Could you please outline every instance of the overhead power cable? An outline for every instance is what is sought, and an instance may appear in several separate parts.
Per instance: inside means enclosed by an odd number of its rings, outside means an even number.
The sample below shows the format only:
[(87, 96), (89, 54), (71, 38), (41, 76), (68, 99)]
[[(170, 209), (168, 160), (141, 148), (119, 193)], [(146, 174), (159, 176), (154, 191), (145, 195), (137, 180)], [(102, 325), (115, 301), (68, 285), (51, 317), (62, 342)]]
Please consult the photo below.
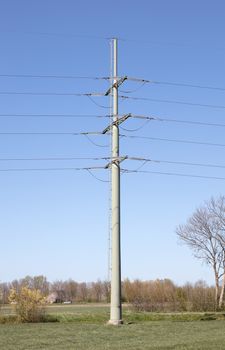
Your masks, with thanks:
[(225, 88), (219, 87), (208, 86), (203, 85), (199, 85), (184, 83), (173, 82), (159, 81), (151, 81), (151, 83), (163, 85), (177, 86), (182, 87), (196, 88), (200, 89), (215, 90), (221, 91), (225, 91)]
[(225, 88), (221, 87), (215, 87), (206, 85), (196, 84), (183, 83), (175, 82), (162, 81), (152, 80), (141, 79), (133, 78), (128, 76), (127, 79), (127, 80), (134, 81), (139, 81), (143, 83), (144, 84), (149, 84), (168, 85), (173, 86), (186, 87), (195, 88), (212, 90), (225, 91)]
[[(112, 117), (109, 115), (105, 115), (83, 114), (11, 114), (13, 113), (7, 114), (8, 113), (4, 114), (0, 114), (0, 118), (9, 117), (23, 117), (40, 118), (44, 117), (51, 118), (100, 118), (108, 118)], [(133, 115), (131, 113), (130, 117), (132, 118), (139, 119), (143, 119), (155, 121), (165, 122), (180, 123), (198, 125), (206, 126), (225, 127), (225, 124), (221, 123), (216, 123), (197, 121), (184, 120), (159, 117), (155, 116)]]
[[(96, 146), (104, 148), (109, 146), (108, 144), (104, 145), (99, 144), (92, 140), (89, 136), (92, 135), (96, 136), (97, 135), (104, 135), (103, 132), (0, 132), (0, 135), (17, 136), (27, 136), (31, 135), (38, 136), (42, 135), (45, 136), (69, 136), (67, 135), (76, 136), (83, 136), (87, 138), (89, 142)], [(109, 133), (105, 135), (110, 135), (110, 133)]]
[(84, 96), (88, 97), (93, 96), (99, 97), (100, 96), (105, 96), (104, 93), (75, 93), (69, 92), (71, 93), (53, 92), (30, 92), (24, 91), (26, 92), (8, 91), (0, 91), (0, 95), (22, 95), (41, 96), (76, 96), (81, 97), (79, 96)]
[[(7, 78), (30, 78), (51, 79), (69, 79), (74, 80), (78, 79), (97, 80), (109, 80), (113, 78), (109, 77), (89, 76), (67, 75), (59, 75), (53, 74), (55, 75), (37, 74), (0, 74), (0, 77)], [(206, 85), (187, 83), (174, 82), (166, 81), (162, 81), (154, 80), (129, 77), (126, 76), (126, 80), (140, 82), (142, 83), (141, 87), (147, 84), (168, 85), (173, 86), (186, 87), (204, 89), (212, 90), (225, 91), (225, 88), (221, 87), (217, 87)], [(124, 91), (120, 90), (125, 93), (129, 93), (134, 92), (140, 89), (140, 87), (136, 88), (138, 89), (132, 90)], [(120, 78), (122, 77), (118, 77), (116, 78)]]
[(68, 135), (79, 136), (96, 135), (102, 135), (102, 132), (0, 132), (0, 135)]
[(57, 79), (79, 79), (98, 80), (108, 80), (108, 77), (103, 77), (85, 76), (66, 75), (48, 75), (22, 74), (0, 74), (0, 77), (15, 78), (38, 78)]
[[(64, 38), (71, 39), (69, 38), (75, 39), (73, 38), (80, 39), (99, 40), (108, 41), (113, 39), (110, 37), (97, 36), (89, 34), (90, 35), (84, 34), (86, 35), (79, 35), (72, 33), (49, 32), (27, 31), (21, 31), (15, 30), (17, 31), (9, 30), (1, 30), (0, 33), (6, 34), (5, 33), (11, 34), (32, 36), (49, 37), (55, 37)], [(187, 43), (175, 42), (167, 42), (153, 41), (143, 38), (134, 39), (121, 37), (117, 37), (118, 42), (119, 41), (124, 42), (130, 43), (129, 42), (143, 45), (166, 46), (170, 46), (178, 48), (192, 48), (197, 49), (201, 48), (206, 49), (206, 48), (211, 50), (212, 48), (212, 43), (208, 43), (208, 44), (202, 46), (202, 42), (200, 43), (196, 43), (196, 45)], [(213, 46), (213, 50), (218, 50), (220, 51), (225, 49), (223, 46), (219, 47), (218, 47)]]
[(225, 105), (217, 105), (205, 104), (195, 103), (183, 101), (172, 100), (162, 99), (158, 99), (143, 97), (136, 97), (120, 95), (119, 98), (126, 100), (127, 99), (133, 100), (148, 101), (164, 103), (175, 104), (185, 105), (201, 107), (216, 109), (225, 109)]
[[(113, 158), (106, 156), (108, 157), (44, 157), (22, 158), (0, 158), (1, 163), (2, 162), (7, 161), (64, 161), (83, 160), (91, 160), (95, 161), (104, 160), (109, 160)], [(147, 163), (149, 162), (154, 163), (162, 163), (180, 165), (196, 166), (203, 167), (221, 168), (225, 168), (225, 165), (216, 164), (204, 163), (198, 163), (179, 161), (161, 160), (142, 157), (132, 157), (126, 156), (127, 161), (128, 160), (139, 161)]]
[(181, 143), (194, 144), (212, 146), (225, 147), (225, 144), (215, 143), (203, 142), (188, 140), (179, 139), (175, 139), (161, 138), (144, 136), (132, 135), (128, 135), (120, 134), (121, 137), (127, 138), (140, 139), (156, 141), (161, 141), (170, 142)]
[(107, 109), (111, 109), (109, 108), (111, 107), (103, 105), (98, 103), (89, 95), (87, 95), (87, 96), (91, 102), (95, 104), (97, 106), (101, 108)]
[(110, 118), (110, 115), (103, 115), (85, 114), (0, 114), (0, 117), (29, 117), (40, 118), (44, 117), (61, 118)]
[[(48, 92), (22, 92), (12, 91), (14, 92), (8, 91), (0, 91), (0, 95), (16, 95), (21, 96), (25, 95), (30, 96), (68, 96), (79, 97), (83, 96), (87, 97), (91, 99), (91, 97), (106, 97), (105, 93), (76, 93)], [(225, 105), (214, 105), (208, 104), (194, 103), (190, 102), (173, 100), (161, 99), (156, 99), (144, 97), (136, 97), (121, 95), (118, 97), (124, 100), (128, 99), (133, 100), (137, 100), (148, 101), (165, 103), (176, 104), (186, 105), (193, 106), (209, 108), (216, 109), (225, 109)], [(110, 107), (98, 105), (101, 107), (105, 108), (109, 108)]]
[(144, 82), (141, 82), (143, 83), (136, 88), (137, 89), (127, 90), (121, 90), (120, 88), (120, 92), (129, 94), (132, 93), (136, 92), (141, 89), (142, 89), (142, 87), (146, 84), (145, 80)]
[(134, 157), (127, 157), (128, 160), (140, 161), (143, 162), (148, 163), (146, 162), (161, 163), (169, 164), (180, 165), (195, 166), (202, 167), (219, 168), (225, 168), (225, 165), (216, 164), (204, 163), (199, 163), (180, 161), (160, 160), (148, 158)]
[[(89, 134), (83, 134), (88, 140), (89, 142), (93, 144), (93, 145), (98, 147), (105, 148), (109, 146), (108, 144), (104, 145), (99, 144), (92, 140), (88, 135)], [(101, 132), (100, 134), (102, 134)]]
[[(50, 171), (86, 171), (96, 178), (98, 180), (102, 182), (108, 182), (108, 180), (103, 180), (98, 178), (93, 175), (92, 170), (100, 170), (98, 169), (106, 170), (106, 168), (104, 167), (91, 167), (81, 168), (65, 167), (62, 167), (58, 168), (10, 168), (0, 169), (0, 172), (21, 172)], [(121, 169), (122, 173), (136, 173), (155, 174), (160, 175), (177, 176), (182, 177), (197, 178), (208, 179), (221, 180), (225, 180), (225, 177), (219, 177), (207, 176), (199, 175), (187, 174), (179, 173), (161, 172), (153, 171), (141, 170), (137, 170)]]
[(207, 176), (202, 175), (186, 174), (181, 173), (165, 172), (150, 171), (144, 170), (136, 170), (122, 169), (120, 170), (124, 173), (140, 173), (151, 174), (162, 175), (173, 176), (182, 177), (195, 178), (206, 179), (221, 180), (225, 180), (225, 177), (221, 177)]
[(9, 96), (13, 95), (18, 96), (59, 96), (78, 97), (86, 97), (90, 99), (90, 101), (99, 107), (107, 109), (109, 109), (109, 106), (104, 106), (94, 101), (92, 97), (102, 97), (106, 95), (103, 93), (71, 93), (45, 92), (16, 92), (0, 91), (0, 95), (4, 95)]
[(92, 39), (110, 40), (111, 38), (99, 36), (91, 35), (92, 34), (88, 35), (87, 34), (81, 35), (70, 33), (49, 32), (28, 31), (21, 31), (15, 30), (17, 31), (9, 30), (4, 30), (0, 32), (3, 33), (26, 35), (47, 36), (59, 37), (66, 38), (91, 39), (92, 41)]
[(108, 180), (101, 179), (94, 174), (93, 173), (94, 170), (106, 170), (106, 168), (101, 166), (97, 166), (93, 167), (69, 167), (51, 168), (10, 168), (0, 169), (0, 172), (39, 172), (63, 171), (86, 171), (93, 177), (97, 180), (101, 182), (107, 182), (108, 184)]
[(10, 168), (0, 169), (0, 172), (12, 172), (16, 171), (20, 172), (27, 171), (63, 171), (67, 170), (78, 171), (83, 171), (81, 170), (87, 171), (92, 170), (105, 169), (105, 167), (100, 166), (98, 167), (69, 167), (51, 168)]
[[(124, 138), (141, 139), (145, 140), (160, 141), (170, 142), (181, 143), (194, 144), (212, 146), (225, 147), (225, 144), (217, 143), (203, 142), (191, 140), (176, 139), (160, 138), (147, 136), (129, 135), (124, 134), (120, 134), (121, 137)], [(83, 136), (87, 137), (90, 141), (89, 135), (102, 135), (102, 136), (106, 135), (110, 135), (110, 133), (96, 132), (44, 132), (0, 132), (0, 135), (10, 135), (14, 136), (19, 135), (49, 135), (60, 135)], [(108, 147), (108, 145), (99, 145), (97, 146), (104, 147)]]
[[(134, 39), (128, 38), (121, 38), (121, 37), (117, 40), (124, 42), (129, 42), (141, 44), (155, 45), (160, 46), (171, 46), (179, 48), (192, 48), (196, 49), (203, 48), (212, 49), (212, 43), (207, 43), (207, 46), (203, 45), (202, 46), (202, 42), (199, 42), (195, 44), (186, 43), (182, 42), (178, 42), (154, 41), (143, 38)], [(225, 47), (215, 47), (214, 45), (213, 49), (220, 50), (224, 50), (225, 48)]]
[(160, 117), (149, 116), (139, 115), (131, 115), (131, 118), (139, 119), (143, 119), (151, 121), (167, 122), (178, 123), (188, 124), (204, 126), (210, 126), (221, 127), (225, 127), (225, 124), (221, 123), (215, 123), (198, 121), (194, 121), (175, 119), (171, 119)]
[(130, 132), (135, 132), (140, 130), (146, 126), (146, 124), (152, 119), (147, 119), (142, 125), (136, 128), (130, 129), (125, 128), (121, 126), (120, 128), (125, 131)]
[(90, 169), (87, 169), (88, 173), (97, 180), (101, 182), (109, 183), (109, 180), (105, 180), (101, 179), (95, 175), (93, 173)]
[(82, 160), (91, 160), (95, 161), (104, 160), (108, 160), (111, 158), (109, 157), (36, 157), (38, 158), (32, 157), (34, 158), (0, 158), (0, 161), (63, 161)]
[(225, 124), (219, 123), (210, 123), (198, 121), (179, 120), (177, 119), (172, 119), (156, 118), (158, 119), (154, 119), (160, 121), (165, 122), (180, 123), (193, 125), (206, 126), (221, 127), (225, 127)]
[(73, 136), (84, 135), (81, 133), (65, 132), (0, 132), (0, 135), (75, 135)]

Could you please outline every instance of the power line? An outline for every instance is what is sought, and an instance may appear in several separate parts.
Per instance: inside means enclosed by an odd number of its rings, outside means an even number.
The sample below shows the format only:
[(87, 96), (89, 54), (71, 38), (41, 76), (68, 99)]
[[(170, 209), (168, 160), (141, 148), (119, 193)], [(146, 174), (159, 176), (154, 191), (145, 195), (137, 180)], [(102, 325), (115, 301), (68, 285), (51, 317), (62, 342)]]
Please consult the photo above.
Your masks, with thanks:
[[(0, 161), (52, 161), (63, 161), (84, 160), (91, 160), (95, 161), (104, 160), (109, 160), (112, 158), (110, 157), (35, 157), (31, 158), (0, 158)], [(140, 161), (147, 163), (147, 162), (158, 163), (174, 164), (179, 165), (184, 165), (197, 166), (204, 167), (221, 168), (225, 168), (225, 165), (212, 164), (208, 163), (198, 163), (179, 161), (161, 160), (148, 158), (138, 157), (131, 157), (127, 156), (126, 158), (127, 160)]]
[[(110, 118), (110, 115), (106, 115), (84, 114), (11, 114), (5, 113), (7, 114), (0, 114), (0, 118), (9, 117), (16, 117), (20, 118), (21, 117), (42, 118), (46, 117), (49, 118), (98, 118), (102, 119), (106, 118)], [(165, 122), (180, 123), (197, 125), (219, 127), (225, 127), (225, 124), (219, 123), (212, 123), (210, 122), (208, 123), (200, 121), (194, 121), (175, 119), (171, 119), (160, 117), (149, 116), (139, 115), (132, 115), (129, 117), (136, 119), (143, 119), (155, 121)], [(135, 129), (133, 130), (128, 130), (131, 131), (135, 131)]]
[(83, 135), (83, 133), (64, 132), (0, 132), (0, 135), (72, 135), (74, 136)]
[(147, 162), (160, 163), (172, 164), (179, 165), (197, 166), (202, 167), (219, 168), (225, 168), (225, 165), (212, 164), (208, 163), (199, 163), (180, 161), (160, 160), (147, 158), (133, 157), (127, 157), (128, 160), (141, 161), (147, 163)]
[[(143, 84), (141, 86), (134, 90), (121, 90), (121, 92), (128, 93), (136, 92), (137, 91), (146, 84), (168, 85), (173, 86), (187, 87), (212, 90), (225, 91), (225, 88), (220, 87), (216, 87), (205, 85), (186, 83), (173, 82), (163, 81), (144, 79), (139, 79), (131, 77), (127, 77), (127, 80), (134, 81), (139, 81)], [(24, 78), (57, 79), (73, 79), (71, 80), (77, 79), (98, 80), (109, 80), (112, 78), (108, 77), (88, 76), (66, 75), (60, 75), (30, 74), (0, 74), (0, 77), (11, 78)]]
[[(19, 95), (36, 96), (74, 96), (79, 97), (83, 96), (91, 98), (92, 97), (103, 97), (107, 96), (103, 93), (71, 93), (43, 92), (16, 92), (0, 91), (0, 95), (16, 95), (21, 96)], [(217, 109), (225, 109), (225, 105), (218, 105), (204, 104), (188, 102), (174, 100), (158, 99), (149, 98), (143, 97), (135, 97), (120, 95), (119, 98), (123, 99), (140, 100), (145, 101), (160, 102), (164, 103), (177, 104), (193, 106), (194, 106)], [(98, 105), (101, 107), (105, 108), (109, 108), (110, 107)]]
[(104, 94), (102, 93), (71, 93), (53, 92), (20, 92), (12, 91), (14, 92), (8, 91), (0, 91), (0, 95), (19, 95), (44, 96), (76, 96), (81, 97), (79, 96), (84, 96), (88, 97), (93, 96), (99, 97), (100, 96), (104, 96)]
[(197, 166), (202, 167), (219, 168), (225, 169), (225, 165), (212, 164), (208, 163), (195, 163), (191, 162), (177, 161), (158, 160), (153, 160), (153, 162), (160, 163), (172, 164), (179, 165)]
[(145, 136), (129, 135), (120, 134), (121, 137), (128, 138), (139, 139), (143, 139), (157, 141), (173, 142), (178, 143), (196, 144), (201, 145), (214, 146), (225, 147), (225, 144), (214, 143), (202, 142), (189, 140), (175, 139), (162, 138), (152, 137)]
[(86, 76), (67, 75), (43, 75), (25, 74), (0, 74), (0, 77), (13, 78), (37, 78), (56, 79), (79, 79), (98, 80), (107, 80), (110, 78), (106, 77), (102, 77)]
[(151, 83), (161, 85), (168, 85), (172, 86), (187, 87), (192, 88), (205, 89), (210, 90), (225, 91), (225, 88), (209, 86), (192, 84), (184, 83), (173, 82), (159, 81), (148, 81)]
[[(90, 98), (92, 102), (103, 108), (110, 108), (107, 106), (103, 106), (96, 103), (91, 97), (105, 97), (107, 96), (103, 93), (74, 93), (42, 92), (17, 92), (0, 91), (0, 95), (16, 95), (21, 96), (19, 95), (36, 96), (73, 96), (79, 97), (84, 96)], [(164, 103), (177, 104), (193, 106), (209, 108), (218, 109), (225, 109), (225, 105), (218, 105), (204, 104), (188, 102), (173, 100), (160, 99), (156, 99), (144, 97), (134, 97), (122, 95), (120, 95), (119, 98), (123, 99), (140, 100), (145, 101), (160, 102)]]
[(82, 136), (86, 137), (89, 142), (95, 146), (103, 148), (105, 148), (109, 146), (108, 144), (104, 145), (99, 144), (92, 140), (89, 136), (90, 135), (95, 135), (93, 136), (100, 135), (105, 135), (110, 136), (110, 133), (104, 134), (101, 132), (0, 132), (0, 135), (11, 136), (27, 136), (31, 135), (36, 136), (76, 136)]
[(80, 160), (91, 160), (95, 161), (104, 160), (108, 160), (111, 158), (109, 157), (43, 157), (44, 158), (40, 157), (36, 158), (0, 158), (0, 161), (63, 161)]
[[(131, 42), (141, 44), (143, 45), (144, 44), (160, 46), (172, 46), (178, 48), (190, 48), (197, 49), (201, 48), (206, 49), (212, 49), (212, 45), (211, 44), (207, 44), (207, 46), (202, 45), (202, 41), (200, 44), (199, 42), (195, 44), (190, 44), (182, 42), (169, 42), (163, 41), (165, 42), (146, 40), (148, 39), (138, 39), (122, 38), (118, 38), (119, 41), (126, 42)], [(214, 51), (215, 50), (219, 50), (220, 51), (225, 49), (225, 47), (217, 47), (213, 46)]]
[[(212, 90), (225, 91), (225, 88), (219, 87), (215, 87), (206, 85), (196, 84), (183, 83), (175, 82), (161, 81), (153, 80), (139, 79), (127, 76), (127, 80), (134, 81), (138, 81), (142, 83), (143, 84), (151, 84), (164, 85), (177, 86), (182, 87), (186, 87), (195, 88)], [(128, 92), (124, 91), (127, 93), (130, 93)]]
[(156, 99), (144, 97), (136, 97), (120, 95), (119, 97), (122, 99), (139, 100), (145, 101), (160, 102), (164, 103), (177, 104), (193, 106), (209, 108), (216, 109), (225, 109), (225, 106), (223, 105), (218, 105), (204, 104), (188, 102), (174, 100), (160, 99)]
[(136, 89), (128, 90), (121, 90), (120, 88), (120, 92), (129, 94), (132, 93), (136, 92), (141, 89), (142, 89), (142, 88), (146, 83), (146, 81), (142, 81), (140, 87), (139, 85)]
[(0, 135), (66, 135), (79, 136), (96, 135), (103, 135), (102, 132), (0, 132)]
[[(111, 109), (110, 108), (109, 106), (102, 105), (98, 103), (89, 95), (86, 96), (90, 99), (88, 100), (92, 100), (90, 101), (95, 104), (97, 106), (101, 108), (107, 109)], [(105, 96), (104, 93), (103, 96)]]
[[(89, 135), (93, 135), (97, 136), (102, 135), (110, 135), (109, 133), (95, 132), (0, 132), (0, 135), (9, 135), (13, 136), (20, 135), (22, 136), (27, 135), (44, 135), (48, 136), (53, 135), (60, 135), (65, 136), (69, 135), (74, 136), (83, 136), (87, 137), (90, 142), (94, 143), (94, 145), (102, 147), (108, 147), (108, 145), (100, 145), (95, 143), (91, 140), (90, 140)], [(225, 144), (217, 143), (203, 142), (190, 140), (176, 139), (161, 138), (145, 136), (132, 135), (120, 134), (121, 137), (125, 138), (140, 139), (156, 141), (161, 141), (170, 142), (181, 143), (194, 144), (212, 146), (225, 147)]]
[(195, 125), (204, 126), (222, 127), (225, 127), (225, 124), (219, 123), (209, 123), (198, 121), (190, 121), (184, 120), (170, 119), (158, 118), (154, 120), (156, 120), (158, 119), (158, 121), (166, 122), (179, 123)]
[(79, 35), (71, 33), (64, 33), (50, 32), (46, 32), (28, 31), (15, 31), (9, 30), (11, 31), (1, 31), (1, 33), (17, 34), (28, 35), (47, 36), (60, 37), (67, 38), (71, 38), (90, 39), (107, 40), (107, 42), (110, 38), (100, 36), (88, 35)]
[(138, 170), (120, 169), (125, 173), (137, 173), (154, 174), (159, 175), (176, 176), (180, 177), (197, 178), (208, 179), (221, 180), (225, 180), (225, 177), (221, 177), (207, 176), (201, 175), (185, 174), (181, 173), (165, 172), (152, 171), (142, 170)]
[[(107, 169), (104, 167), (91, 167), (81, 168), (65, 167), (62, 167), (58, 168), (10, 168), (0, 169), (0, 172), (25, 172), (46, 171), (85, 171), (89, 172), (93, 176), (91, 170), (96, 170), (100, 169), (105, 170)], [(182, 177), (197, 178), (210, 179), (221, 180), (225, 180), (225, 177), (218, 177), (208, 176), (178, 173), (162, 172), (153, 171), (141, 170), (136, 170), (122, 169), (120, 170), (124, 173), (136, 173), (155, 174), (160, 175), (177, 176)], [(102, 182), (108, 182), (108, 180), (104, 180), (97, 178), (94, 176), (96, 179)]]
[(103, 97), (106, 95), (103, 93), (69, 93), (45, 92), (12, 92), (0, 91), (0, 95), (4, 95), (9, 96), (13, 95), (20, 96), (66, 96), (71, 97), (69, 96), (76, 97), (86, 97), (90, 99), (90, 101), (99, 107), (107, 109), (110, 107), (101, 105), (94, 101), (92, 97)]
[[(83, 39), (98, 40), (108, 41), (112, 39), (111, 37), (98, 36), (92, 35), (79, 35), (71, 33), (48, 32), (28, 31), (20, 31), (6, 30), (2, 30), (0, 33), (4, 33), (20, 35), (29, 35), (47, 37), (58, 37), (70, 39), (71, 38)], [(117, 40), (121, 42), (130, 42), (139, 44), (143, 45), (166, 46), (171, 46), (177, 48), (190, 48), (199, 49), (200, 47), (205, 49), (210, 47), (211, 50), (212, 46), (212, 45), (203, 46), (198, 43), (196, 45), (177, 42), (167, 42), (153, 41), (146, 39), (140, 38), (142, 39), (134, 39), (121, 37), (117, 37)], [(219, 50), (220, 51), (225, 49), (224, 47), (215, 47), (214, 45), (213, 49), (215, 50)]]
[(0, 169), (0, 172), (25, 172), (48, 171), (86, 171), (93, 177), (97, 180), (101, 182), (108, 182), (110, 181), (101, 179), (94, 174), (93, 173), (92, 171), (95, 170), (106, 170), (106, 168), (101, 166), (97, 166), (99, 167), (82, 167), (84, 168), (78, 167), (69, 167), (51, 168), (12, 168)]
[(83, 171), (81, 170), (88, 171), (92, 170), (105, 169), (106, 168), (98, 166), (100, 167), (69, 167), (51, 168), (10, 168), (0, 169), (0, 172), (17, 172), (34, 171), (65, 171), (69, 170), (74, 171)]
[[(92, 140), (88, 135), (89, 134), (84, 134), (84, 135), (88, 140), (89, 142), (93, 144), (93, 145), (98, 147), (105, 148), (109, 146), (108, 144), (104, 145), (99, 144)], [(101, 135), (103, 134), (101, 133), (100, 133)]]
[[(0, 114), (0, 118), (9, 117), (18, 117), (18, 118), (22, 117), (41, 118), (45, 117), (50, 118), (100, 118), (98, 119), (110, 118), (110, 115), (105, 115), (85, 114)], [(162, 122), (182, 123), (187, 124), (199, 125), (206, 126), (225, 127), (225, 124), (219, 123), (212, 123), (210, 122), (208, 123), (200, 121), (194, 121), (175, 119), (171, 119), (160, 117), (149, 116), (139, 115), (132, 115), (129, 117), (136, 119), (143, 119)], [(131, 131), (135, 131), (136, 129), (132, 130), (128, 130)]]
[[(94, 40), (92, 39), (107, 41), (112, 40), (112, 37), (107, 37), (89, 34), (78, 35), (71, 32), (64, 33), (56, 32), (49, 32), (29, 31), (25, 31), (1, 30), (0, 33), (4, 33), (20, 35), (30, 35), (48, 37), (57, 37), (68, 38), (87, 39)], [(211, 42), (208, 46), (200, 45), (202, 46), (199, 45), (203, 43), (190, 44), (182, 42), (156, 41), (149, 40), (142, 37), (140, 38), (134, 39), (123, 37), (117, 37), (117, 40), (121, 42), (130, 42), (132, 43), (153, 45), (162, 46), (171, 46), (179, 48), (195, 48), (195, 49), (200, 47), (207, 48), (212, 48)], [(224, 47), (215, 47), (214, 45), (213, 49), (220, 50), (224, 50)]]
[(148, 119), (140, 126), (136, 128), (130, 129), (125, 128), (121, 126), (120, 128), (125, 131), (130, 132), (135, 132), (140, 130), (145, 127), (150, 120), (153, 120), (149, 118), (150, 119)]
[(219, 123), (215, 123), (198, 121), (194, 121), (175, 119), (171, 119), (160, 117), (136, 115), (131, 115), (131, 118), (140, 119), (145, 119), (151, 121), (167, 122), (178, 123), (189, 124), (193, 125), (206, 126), (221, 127), (225, 127), (225, 124)]
[(97, 180), (101, 182), (109, 183), (109, 180), (105, 180), (101, 179), (95, 175), (94, 175), (90, 169), (87, 169), (88, 173)]
[(110, 118), (110, 115), (103, 115), (85, 114), (0, 114), (0, 117), (30, 117), (39, 118), (45, 117), (62, 118), (66, 117), (64, 118)]

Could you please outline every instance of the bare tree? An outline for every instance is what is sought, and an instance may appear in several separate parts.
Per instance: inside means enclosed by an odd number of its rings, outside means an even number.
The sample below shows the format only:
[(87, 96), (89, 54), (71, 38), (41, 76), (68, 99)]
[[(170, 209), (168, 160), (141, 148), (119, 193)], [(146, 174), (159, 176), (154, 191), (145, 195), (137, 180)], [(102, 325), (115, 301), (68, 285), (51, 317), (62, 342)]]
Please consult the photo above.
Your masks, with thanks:
[(79, 301), (83, 302), (87, 302), (88, 300), (88, 293), (89, 295), (88, 291), (89, 292), (87, 283), (85, 282), (83, 282), (79, 284), (78, 293), (78, 297)]
[(2, 303), (3, 305), (3, 289), (1, 285), (0, 286), (0, 307), (1, 305)]
[(9, 284), (7, 283), (1, 283), (0, 286), (0, 305), (1, 303), (3, 304), (7, 304), (8, 300), (9, 292), (10, 291)]
[[(212, 198), (194, 212), (192, 216), (187, 221), (185, 225), (181, 225), (176, 228), (176, 232), (180, 240), (193, 250), (194, 256), (209, 265), (213, 268), (215, 283), (215, 309), (222, 306), (224, 293), (225, 273), (225, 232), (225, 197), (220, 197), (216, 199)], [(220, 281), (222, 278), (222, 285), (220, 290)]]
[(54, 281), (51, 286), (51, 292), (56, 292), (57, 296), (57, 298), (56, 302), (61, 303), (64, 301), (65, 301), (65, 282), (64, 282), (60, 280), (56, 280), (58, 281)]
[(78, 291), (78, 283), (74, 281), (71, 279), (68, 280), (64, 282), (64, 287), (66, 298), (67, 301), (71, 301), (71, 302), (76, 300), (77, 295)]
[(210, 214), (214, 219), (214, 224), (216, 228), (216, 238), (218, 241), (220, 245), (221, 249), (221, 259), (222, 265), (221, 269), (222, 271), (220, 276), (218, 277), (222, 279), (221, 286), (221, 288), (219, 300), (219, 308), (222, 308), (223, 303), (224, 299), (225, 283), (225, 196), (220, 196), (216, 199), (212, 198), (211, 199), (208, 203), (207, 207)]

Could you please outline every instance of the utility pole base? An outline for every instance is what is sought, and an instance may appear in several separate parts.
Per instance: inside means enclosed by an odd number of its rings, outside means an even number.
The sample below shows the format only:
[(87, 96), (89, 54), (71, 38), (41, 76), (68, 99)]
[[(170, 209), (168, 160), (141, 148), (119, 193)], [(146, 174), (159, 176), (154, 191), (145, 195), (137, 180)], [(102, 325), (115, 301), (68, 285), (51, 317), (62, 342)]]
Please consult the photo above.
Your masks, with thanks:
[(109, 325), (118, 326), (123, 324), (123, 321), (121, 320), (110, 320), (106, 323)]

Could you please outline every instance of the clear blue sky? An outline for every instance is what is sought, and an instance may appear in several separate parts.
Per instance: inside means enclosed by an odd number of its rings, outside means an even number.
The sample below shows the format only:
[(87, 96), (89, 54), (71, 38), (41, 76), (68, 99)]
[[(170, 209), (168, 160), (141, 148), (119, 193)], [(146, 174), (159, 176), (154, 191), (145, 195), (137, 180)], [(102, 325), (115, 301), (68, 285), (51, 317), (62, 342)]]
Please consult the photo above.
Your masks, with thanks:
[[(127, 0), (110, 2), (104, 1), (41, 0), (37, 1), (2, 0), (0, 4), (0, 74), (63, 75), (86, 76), (108, 76), (110, 66), (109, 41), (104, 39), (115, 36), (126, 40), (119, 41), (119, 74), (159, 81), (184, 83), (225, 88), (225, 49), (224, 38), (225, 26), (224, 17), (225, 5), (223, 1)], [(0, 264), (1, 268), (0, 281), (8, 281), (28, 275), (44, 274), (51, 280), (72, 278), (81, 282), (107, 278), (108, 230), (108, 184), (98, 181), (85, 172), (65, 171), (33, 172), (0, 172), (0, 230), (1, 244)], [(175, 227), (186, 220), (198, 205), (213, 195), (224, 194), (225, 181), (147, 174), (127, 174), (122, 177), (122, 277), (146, 279), (169, 278), (178, 283), (203, 279), (212, 283), (212, 272), (194, 259), (188, 248), (179, 245), (175, 233)], [(75, 157), (100, 157), (109, 155), (109, 148), (97, 148), (85, 138), (68, 135), (48, 136), (0, 135), (0, 158)], [(217, 164), (224, 165), (224, 147), (132, 139), (122, 139), (121, 144), (121, 154), (162, 160)], [(0, 114), (107, 114), (109, 110), (98, 107), (85, 97), (58, 96), (0, 95)], [(210, 108), (178, 104), (127, 100), (120, 103), (120, 112), (158, 116), (162, 118), (196, 121), (207, 123), (224, 123), (224, 108)], [(107, 120), (91, 118), (54, 118), (0, 117), (1, 132), (75, 132), (101, 130), (107, 125)], [(105, 91), (108, 85), (105, 81), (0, 77), (0, 92), (80, 92)], [(152, 122), (132, 134), (161, 138), (192, 140), (201, 142), (224, 143), (224, 128), (174, 123)], [(214, 105), (225, 105), (224, 91), (192, 88), (167, 85), (154, 84), (146, 85), (130, 96), (136, 96)], [(23, 168), (79, 167), (105, 164), (101, 162), (73, 161), (0, 161), (0, 169)], [(144, 166), (142, 170), (225, 177), (224, 169), (151, 163)], [(142, 125), (141, 121), (128, 120), (124, 127), (134, 129)], [(137, 84), (125, 83), (123, 90), (137, 89)], [(108, 143), (108, 137), (92, 139), (100, 144)], [(107, 98), (97, 98), (96, 102), (109, 106)], [(96, 175), (107, 180), (107, 171), (99, 171)], [(126, 167), (136, 168), (138, 164), (126, 163)]]

